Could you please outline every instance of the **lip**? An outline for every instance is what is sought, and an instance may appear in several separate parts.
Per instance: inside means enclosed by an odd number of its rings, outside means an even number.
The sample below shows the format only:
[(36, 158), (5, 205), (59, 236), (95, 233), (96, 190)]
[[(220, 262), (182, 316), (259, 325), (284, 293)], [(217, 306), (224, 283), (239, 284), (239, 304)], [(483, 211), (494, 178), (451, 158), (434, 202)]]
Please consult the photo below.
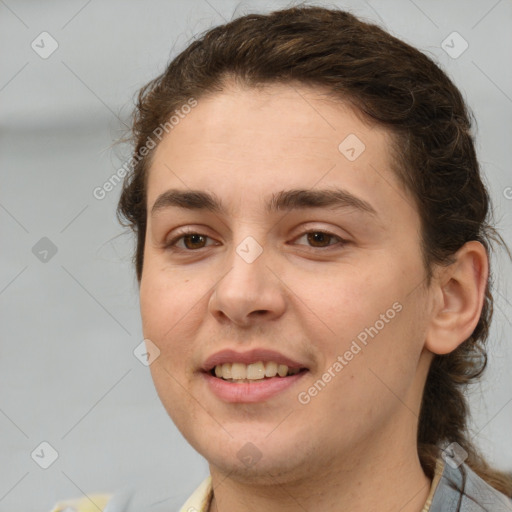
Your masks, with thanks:
[[(216, 365), (226, 363), (242, 363), (247, 365), (261, 361), (265, 362), (272, 361), (281, 364), (286, 365), (290, 368), (307, 368), (306, 365), (300, 363), (280, 353), (270, 349), (258, 349), (260, 348), (242, 352), (238, 352), (231, 349), (227, 349), (214, 353), (205, 360), (201, 368), (202, 372), (210, 372)], [(242, 384), (236, 384), (240, 386)]]
[(205, 380), (211, 392), (223, 401), (233, 403), (253, 403), (262, 402), (269, 399), (291, 387), (303, 378), (309, 371), (306, 370), (290, 376), (282, 377), (275, 377), (262, 379), (251, 382), (230, 382), (214, 376), (206, 372), (202, 372), (201, 375)]

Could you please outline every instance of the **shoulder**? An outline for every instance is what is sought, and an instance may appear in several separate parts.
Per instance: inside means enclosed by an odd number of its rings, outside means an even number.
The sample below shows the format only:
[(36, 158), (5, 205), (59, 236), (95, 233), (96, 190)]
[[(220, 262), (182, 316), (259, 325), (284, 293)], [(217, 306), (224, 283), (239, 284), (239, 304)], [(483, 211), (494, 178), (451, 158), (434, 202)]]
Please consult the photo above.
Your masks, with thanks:
[(60, 501), (52, 508), (50, 512), (96, 512), (100, 511), (103, 512), (107, 504), (112, 497), (112, 494), (90, 494), (92, 495), (66, 500)]
[(512, 499), (495, 489), (479, 476), (466, 464), (455, 465), (451, 459), (445, 459), (444, 468), (430, 507), (429, 512), (450, 512), (454, 511), (467, 512), (482, 512), (491, 510), (495, 512), (512, 512)]
[(182, 492), (169, 496), (169, 490), (168, 486), (162, 489), (152, 486), (148, 489), (144, 484), (140, 485), (128, 484), (112, 493), (97, 493), (60, 501), (48, 512), (140, 512), (141, 510), (155, 512), (168, 512), (177, 510), (187, 512), (203, 512), (207, 510), (213, 493), (210, 474), (208, 475), (188, 498), (184, 505), (187, 494)]

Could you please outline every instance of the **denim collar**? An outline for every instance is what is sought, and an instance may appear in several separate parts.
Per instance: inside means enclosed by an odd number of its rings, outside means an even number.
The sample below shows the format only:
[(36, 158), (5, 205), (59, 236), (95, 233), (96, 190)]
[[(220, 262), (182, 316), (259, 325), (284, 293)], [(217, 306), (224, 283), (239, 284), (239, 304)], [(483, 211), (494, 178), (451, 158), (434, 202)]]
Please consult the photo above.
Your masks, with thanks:
[(461, 463), (455, 459), (442, 455), (445, 462), (443, 471), (433, 496), (429, 512), (512, 512), (512, 500), (491, 486), (480, 477), (465, 463)]

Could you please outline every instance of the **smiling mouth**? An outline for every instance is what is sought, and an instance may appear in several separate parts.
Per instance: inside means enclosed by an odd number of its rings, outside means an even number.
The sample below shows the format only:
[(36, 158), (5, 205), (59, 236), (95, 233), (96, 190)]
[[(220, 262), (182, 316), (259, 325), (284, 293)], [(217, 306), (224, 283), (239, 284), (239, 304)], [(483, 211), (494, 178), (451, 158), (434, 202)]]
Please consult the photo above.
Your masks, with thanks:
[(276, 378), (284, 378), (295, 375), (302, 372), (308, 371), (307, 368), (291, 368), (286, 365), (277, 363), (273, 361), (266, 362), (260, 361), (251, 364), (235, 363), (228, 363), (218, 364), (208, 372), (211, 375), (227, 382), (242, 383), (254, 382)]

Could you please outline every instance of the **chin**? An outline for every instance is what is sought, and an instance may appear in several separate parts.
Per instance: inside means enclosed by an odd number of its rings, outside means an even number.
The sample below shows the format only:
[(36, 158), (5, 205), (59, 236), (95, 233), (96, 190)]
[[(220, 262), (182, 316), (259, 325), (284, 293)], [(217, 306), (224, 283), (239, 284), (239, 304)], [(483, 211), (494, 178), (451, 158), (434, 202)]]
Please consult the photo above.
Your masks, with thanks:
[(237, 455), (228, 457), (224, 454), (214, 453), (203, 453), (203, 456), (207, 459), (210, 466), (210, 472), (213, 469), (229, 477), (242, 483), (254, 485), (268, 485), (283, 484), (299, 478), (306, 478), (309, 473), (309, 469), (303, 460), (291, 460), (275, 454), (271, 457), (262, 454), (260, 459), (254, 463), (240, 461)]

